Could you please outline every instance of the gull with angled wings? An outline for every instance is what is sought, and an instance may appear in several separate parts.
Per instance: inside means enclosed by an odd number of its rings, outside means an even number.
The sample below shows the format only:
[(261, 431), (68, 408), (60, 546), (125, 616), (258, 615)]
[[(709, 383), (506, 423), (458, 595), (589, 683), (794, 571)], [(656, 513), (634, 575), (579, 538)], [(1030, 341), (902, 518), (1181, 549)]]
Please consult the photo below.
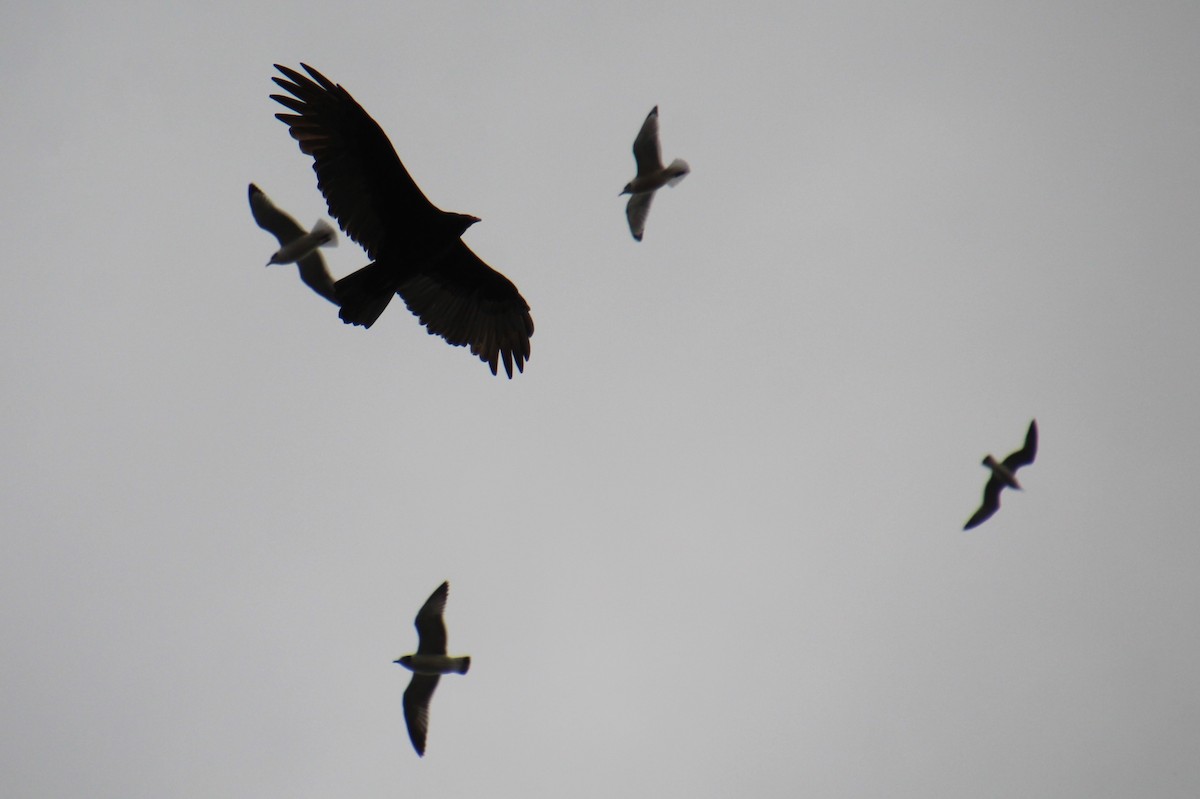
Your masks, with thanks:
[(301, 280), (318, 294), (337, 304), (333, 280), (318, 250), (321, 246), (336, 246), (336, 231), (323, 220), (319, 220), (310, 231), (306, 231), (292, 217), (281, 210), (255, 184), (249, 184), (249, 202), (252, 214), (258, 226), (274, 235), (281, 246), (271, 257), (267, 265), (297, 263)]
[(635, 240), (642, 241), (646, 220), (655, 192), (665, 185), (676, 186), (691, 170), (686, 162), (677, 158), (668, 166), (663, 166), (658, 131), (658, 109), (656, 105), (647, 117), (635, 140), (633, 148), (637, 169), (636, 177), (626, 185), (620, 195), (631, 194), (626, 210), (627, 218), (631, 232)]
[(431, 698), (442, 674), (466, 674), (470, 665), (470, 656), (447, 656), (447, 636), (443, 615), (448, 593), (448, 582), (443, 582), (431, 595), (417, 614), (415, 624), (419, 639), (417, 653), (400, 657), (393, 662), (413, 671), (413, 675), (403, 698), (404, 714), (411, 742), (419, 756), (424, 756), (428, 726), (428, 712)]
[(1038, 432), (1036, 419), (1030, 423), (1023, 447), (1007, 456), (1003, 461), (998, 461), (989, 453), (981, 463), (992, 471), (985, 486), (981, 506), (966, 523), (963, 529), (968, 530), (978, 526), (988, 519), (999, 509), (1001, 492), (1006, 487), (1022, 490), (1016, 478), (1017, 470), (1032, 463), (1036, 456), (1038, 441)]

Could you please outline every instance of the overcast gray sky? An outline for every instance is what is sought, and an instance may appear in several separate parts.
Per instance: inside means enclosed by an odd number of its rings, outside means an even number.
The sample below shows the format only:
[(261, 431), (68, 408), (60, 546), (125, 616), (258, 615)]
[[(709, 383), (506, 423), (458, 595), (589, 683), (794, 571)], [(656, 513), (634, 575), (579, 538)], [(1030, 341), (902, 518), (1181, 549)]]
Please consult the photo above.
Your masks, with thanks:
[[(248, 3), (6, 3), (0, 32), (5, 290), (0, 298), (4, 431), (0, 589), (0, 794), (15, 797), (794, 797), (1194, 797), (1200, 789), (1200, 545), (1194, 511), (1200, 431), (1200, 6), (1194, 2), (630, 3)], [(537, 325), (527, 371), (510, 382), (423, 330), (398, 302), (368, 331), (348, 327), (286, 267), (262, 268), (277, 244), (251, 222), (245, 194), (251, 180), (306, 226), (327, 214), (310, 165), (274, 115), (272, 64), (305, 61), (345, 86), (385, 129), (418, 184), (439, 207), (482, 217), (465, 241), (521, 288)], [(474, 656), (469, 675), (444, 679), (432, 703), (427, 757), (411, 751), (400, 704), (410, 674), (390, 661), (416, 647), (412, 616), (444, 578), (451, 652)], [(693, 174), (656, 198), (641, 245), (630, 238), (619, 191), (634, 174), (631, 141), (657, 103), (665, 158), (685, 157)], [(1034, 416), (1042, 429), (1040, 456), (989, 523), (963, 534), (987, 476), (979, 460), (1015, 450)], [(346, 239), (325, 257), (337, 277), (367, 262)]]

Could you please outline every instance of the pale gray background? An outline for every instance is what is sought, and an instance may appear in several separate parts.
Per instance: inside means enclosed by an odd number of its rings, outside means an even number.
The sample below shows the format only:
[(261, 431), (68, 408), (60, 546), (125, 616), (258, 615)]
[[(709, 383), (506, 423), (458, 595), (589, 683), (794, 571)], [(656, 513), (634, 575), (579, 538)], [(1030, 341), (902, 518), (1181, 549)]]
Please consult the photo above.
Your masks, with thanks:
[[(0, 794), (12, 797), (887, 797), (1193, 797), (1200, 788), (1200, 544), (1194, 510), (1200, 454), (1200, 4), (1091, 2), (568, 3), (369, 3), (5, 3), (0, 34), (5, 285), (0, 302), (5, 407), (0, 582)], [(251, 180), (307, 225), (326, 213), (310, 165), (275, 118), (271, 64), (304, 61), (345, 85), (385, 129), (417, 181), (440, 207), (482, 216), (466, 242), (519, 285), (538, 325), (527, 373), (510, 382), (424, 332), (398, 302), (368, 331), (349, 328), (287, 268), (262, 268), (276, 243), (250, 221), (245, 194)], [(475, 656), (470, 675), (445, 679), (434, 699), (427, 758), (412, 753), (400, 710), (408, 673), (390, 661), (415, 647), (414, 611), (447, 578), (450, 649)], [(666, 158), (687, 158), (693, 175), (657, 198), (642, 245), (630, 239), (618, 191), (633, 174), (632, 138), (657, 103)], [(1017, 448), (1033, 416), (1042, 426), (1041, 457), (985, 527), (962, 534), (987, 475), (978, 460)], [(326, 257), (338, 277), (367, 262), (345, 239)]]

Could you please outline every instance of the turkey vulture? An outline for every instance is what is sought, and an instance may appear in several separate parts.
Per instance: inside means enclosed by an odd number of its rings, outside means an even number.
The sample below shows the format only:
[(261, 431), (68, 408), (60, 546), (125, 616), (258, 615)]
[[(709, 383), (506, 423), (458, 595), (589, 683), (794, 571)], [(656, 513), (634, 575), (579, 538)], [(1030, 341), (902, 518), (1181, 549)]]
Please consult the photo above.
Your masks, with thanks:
[(440, 336), (453, 346), (467, 346), (496, 373), (501, 360), (510, 379), (515, 365), (520, 372), (530, 355), (530, 341), (534, 328), (528, 305), (512, 282), (477, 257), (460, 238), (477, 217), (440, 210), (425, 197), (405, 168), (382, 129), (341, 85), (336, 84), (311, 67), (301, 63), (308, 76), (278, 64), (274, 65), (287, 79), (276, 76), (272, 80), (290, 95), (272, 94), (272, 98), (295, 113), (278, 113), (303, 152), (314, 157), (313, 168), (331, 214), (345, 233), (363, 247), (373, 262), (335, 283), (343, 321), (370, 328), (397, 292), (430, 333)]

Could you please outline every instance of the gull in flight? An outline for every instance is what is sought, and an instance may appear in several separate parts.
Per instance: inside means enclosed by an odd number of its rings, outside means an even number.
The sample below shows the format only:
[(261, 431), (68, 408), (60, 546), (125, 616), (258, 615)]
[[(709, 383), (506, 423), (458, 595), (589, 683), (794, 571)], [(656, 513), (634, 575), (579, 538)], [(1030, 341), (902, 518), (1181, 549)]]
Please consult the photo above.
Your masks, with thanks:
[(273, 234), (281, 246), (271, 257), (267, 265), (293, 263), (297, 264), (301, 280), (318, 294), (336, 304), (336, 299), (333, 281), (318, 250), (322, 246), (336, 246), (336, 231), (323, 220), (319, 220), (310, 231), (305, 231), (291, 216), (280, 210), (255, 184), (249, 184), (249, 202), (252, 214), (258, 226)]
[(963, 529), (969, 530), (981, 524), (992, 516), (1000, 508), (1000, 495), (1003, 488), (1008, 487), (1021, 490), (1015, 474), (1017, 470), (1032, 463), (1036, 455), (1038, 439), (1036, 419), (1030, 423), (1023, 447), (999, 462), (989, 453), (981, 463), (992, 471), (985, 486), (981, 506), (966, 523)]
[(633, 151), (637, 167), (637, 176), (626, 185), (620, 195), (631, 194), (625, 211), (634, 240), (642, 241), (645, 223), (655, 192), (665, 185), (675, 186), (691, 171), (686, 161), (677, 158), (664, 168), (662, 161), (658, 130), (658, 109), (656, 105), (647, 117), (633, 144)]
[(416, 616), (415, 623), (419, 638), (418, 648), (415, 654), (406, 655), (394, 661), (412, 671), (413, 675), (403, 698), (403, 705), (406, 723), (411, 741), (419, 756), (423, 756), (426, 746), (429, 704), (441, 675), (451, 673), (466, 674), (470, 665), (470, 656), (447, 656), (447, 635), (443, 617), (443, 613), (448, 593), (448, 582), (443, 582), (429, 597)]
[(534, 328), (528, 305), (513, 283), (482, 261), (459, 237), (479, 218), (440, 210), (425, 197), (405, 168), (383, 130), (341, 85), (335, 84), (312, 67), (301, 64), (308, 76), (283, 66), (274, 65), (286, 77), (272, 80), (289, 94), (270, 97), (295, 113), (278, 113), (303, 153), (312, 156), (319, 189), (342, 230), (364, 249), (373, 262), (336, 282), (336, 293), (344, 322), (370, 328), (397, 293), (430, 333), (437, 335), (453, 346), (466, 346), (496, 373), (500, 361), (511, 379), (514, 364), (519, 372), (530, 355), (530, 341)]

